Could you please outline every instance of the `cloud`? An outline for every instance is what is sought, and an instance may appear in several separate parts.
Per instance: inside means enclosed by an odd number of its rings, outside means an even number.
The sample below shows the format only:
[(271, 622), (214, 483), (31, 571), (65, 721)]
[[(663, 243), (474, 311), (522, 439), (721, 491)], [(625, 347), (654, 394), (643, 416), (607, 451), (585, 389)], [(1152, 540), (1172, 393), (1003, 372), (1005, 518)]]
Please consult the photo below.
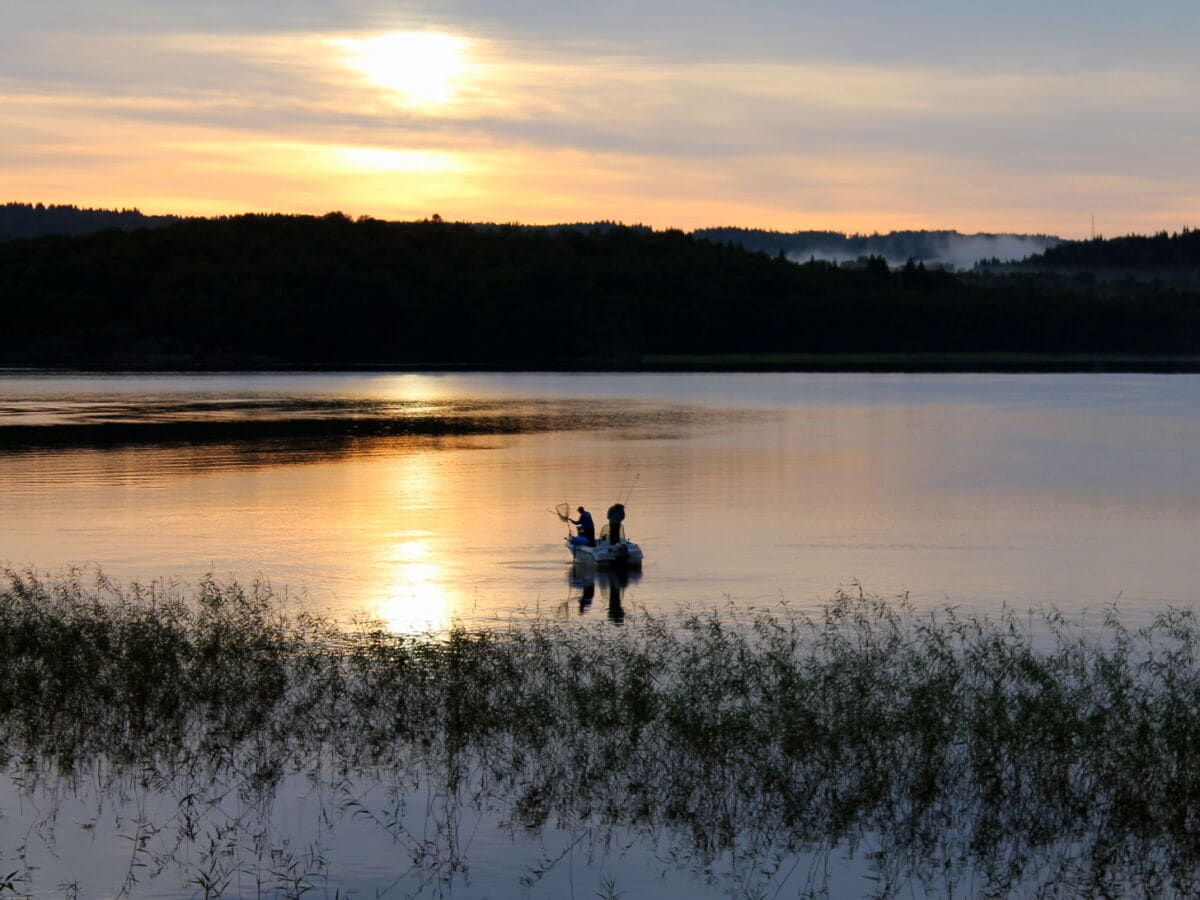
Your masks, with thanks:
[[(67, 191), (92, 184), (98, 159), (138, 158), (141, 169), (109, 165), (106, 189), (122, 192), (122, 204), (139, 203), (151, 168), (164, 186), (174, 170), (176, 199), (194, 190), (203, 209), (222, 196), (238, 206), (365, 205), (359, 212), (427, 214), (431, 201), (466, 217), (578, 219), (608, 217), (690, 227), (722, 223), (859, 230), (918, 227), (1079, 233), (1093, 211), (1128, 228), (1178, 227), (1200, 189), (1194, 167), (1200, 136), (1187, 109), (1200, 85), (1193, 56), (1172, 53), (1197, 19), (1178, 3), (1150, 3), (1169, 17), (1150, 25), (1127, 13), (1098, 12), (1076, 29), (1104, 44), (1124, 29), (1160, 39), (1158, 60), (1125, 50), (1094, 67), (1064, 25), (1083, 9), (1070, 2), (1034, 17), (1023, 0), (997, 12), (926, 0), (902, 7), (868, 3), (757, 4), (749, 10), (707, 2), (691, 7), (619, 2), (580, 8), (533, 3), (354, 4), (353, 12), (329, 3), (200, 4), (199, 8), (150, 3), (68, 7), (12, 0), (15, 28), (0, 37), (0, 93), (8, 114), (9, 140), (23, 151), (0, 153), (0, 175), (23, 194), (49, 183)], [(421, 71), (390, 68), (408, 35), (444, 35), (461, 55), (451, 81), (421, 82)], [(1069, 48), (1070, 66), (1035, 59), (1022, 66), (998, 65), (1016, 46)], [(372, 70), (349, 50), (366, 45), (385, 48)], [(194, 164), (202, 164), (207, 184), (187, 185)], [(1031, 36), (1034, 43), (1005, 45), (996, 35)], [(293, 154), (261, 154), (264, 147), (308, 148)], [(350, 182), (334, 161), (356, 160)], [(646, 39), (621, 38), (635, 21)], [(73, 145), (96, 149), (89, 162)], [(951, 35), (962, 42), (936, 50)]]

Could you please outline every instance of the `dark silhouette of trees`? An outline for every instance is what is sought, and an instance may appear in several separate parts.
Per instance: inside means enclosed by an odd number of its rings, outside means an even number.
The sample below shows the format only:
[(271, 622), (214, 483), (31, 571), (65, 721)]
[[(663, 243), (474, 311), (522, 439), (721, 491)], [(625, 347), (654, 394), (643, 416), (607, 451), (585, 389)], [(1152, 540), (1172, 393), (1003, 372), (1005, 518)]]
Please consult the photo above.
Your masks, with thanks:
[(913, 262), (893, 271), (879, 255), (849, 268), (815, 260), (801, 264), (682, 233), (612, 225), (539, 228), (505, 225), (483, 227), (440, 221), (393, 223), (332, 213), (322, 217), (270, 215), (181, 221), (160, 229), (0, 242), (0, 303), (6, 327), (0, 362), (37, 365), (418, 365), (569, 366), (633, 362), (645, 355), (894, 352), (1195, 353), (1200, 351), (1200, 293), (1159, 284), (1117, 285), (1035, 274), (954, 274)]
[(1025, 260), (1025, 264), (1048, 269), (1085, 269), (1095, 271), (1127, 271), (1138, 274), (1171, 273), (1185, 272), (1200, 273), (1200, 230), (1185, 228), (1180, 232), (1171, 234), (1164, 230), (1150, 236), (1132, 235), (1110, 239), (1099, 237), (1084, 241), (1066, 242)]
[(78, 235), (91, 234), (109, 227), (126, 230), (161, 227), (179, 220), (174, 216), (146, 216), (136, 209), (109, 210), (80, 208), (70, 205), (54, 205), (15, 203), (0, 205), (0, 240), (47, 235)]

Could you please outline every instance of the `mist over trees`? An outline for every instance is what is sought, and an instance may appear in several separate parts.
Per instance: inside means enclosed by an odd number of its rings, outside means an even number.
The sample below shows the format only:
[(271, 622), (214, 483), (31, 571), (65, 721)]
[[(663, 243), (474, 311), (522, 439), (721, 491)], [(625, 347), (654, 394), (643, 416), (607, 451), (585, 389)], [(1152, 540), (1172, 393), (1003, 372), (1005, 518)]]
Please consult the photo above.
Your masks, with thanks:
[(634, 364), (649, 355), (804, 353), (1127, 353), (1190, 354), (1200, 352), (1200, 293), (1151, 282), (1129, 287), (1040, 274), (953, 274), (912, 262), (893, 269), (878, 255), (853, 268), (819, 261), (801, 263), (671, 231), (619, 227), (542, 229), (502, 226), (487, 228), (441, 222), (391, 223), (332, 214), (322, 217), (270, 215), (182, 221), (160, 229), (0, 242), (0, 305), (6, 325), (0, 363), (31, 365), (240, 365), (491, 365), (505, 367)]
[(980, 260), (1020, 260), (1058, 245), (1062, 239), (1047, 235), (999, 234), (962, 234), (954, 230), (916, 231), (894, 231), (886, 234), (852, 235), (828, 231), (783, 232), (757, 229), (729, 228), (705, 228), (692, 232), (695, 237), (720, 243), (728, 243), (802, 262), (813, 259), (842, 263), (873, 256), (885, 258), (892, 267), (902, 265), (909, 259), (927, 264), (960, 269), (973, 267)]

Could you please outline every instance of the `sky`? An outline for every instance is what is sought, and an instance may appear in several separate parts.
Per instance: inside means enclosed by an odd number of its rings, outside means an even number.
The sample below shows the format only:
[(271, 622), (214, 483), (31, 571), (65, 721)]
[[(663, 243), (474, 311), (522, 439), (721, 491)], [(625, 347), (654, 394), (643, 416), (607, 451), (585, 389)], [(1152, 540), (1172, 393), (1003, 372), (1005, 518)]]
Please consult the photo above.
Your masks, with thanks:
[(1200, 225), (1200, 3), (1195, 0), (1008, 0), (1004, 3), (939, 0), (746, 0), (742, 2), (450, 0), (435, 3), (398, 0), (192, 0), (0, 0), (0, 199), (200, 215), (271, 211), (417, 219), (542, 223), (607, 220), (687, 229), (728, 226), (868, 232), (912, 228), (1089, 236), (1138, 233)]

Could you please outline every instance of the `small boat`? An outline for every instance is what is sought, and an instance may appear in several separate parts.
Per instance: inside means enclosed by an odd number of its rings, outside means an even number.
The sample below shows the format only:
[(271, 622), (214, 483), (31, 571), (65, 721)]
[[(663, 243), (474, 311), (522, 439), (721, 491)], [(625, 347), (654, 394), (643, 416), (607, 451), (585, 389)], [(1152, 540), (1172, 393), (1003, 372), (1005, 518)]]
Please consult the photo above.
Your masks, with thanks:
[(602, 536), (594, 545), (579, 543), (569, 536), (565, 541), (576, 564), (599, 568), (622, 567), (641, 568), (643, 560), (643, 553), (639, 545), (624, 538), (614, 543)]
[[(583, 535), (567, 536), (565, 542), (572, 555), (573, 561), (579, 565), (598, 568), (641, 568), (643, 560), (643, 553), (639, 545), (627, 539), (622, 523), (625, 518), (625, 506), (621, 503), (616, 503), (609, 508), (607, 514), (608, 523), (603, 527), (599, 539), (586, 540)], [(562, 521), (580, 525), (569, 517), (569, 504), (560, 504), (555, 511)], [(586, 523), (591, 524), (590, 516), (579, 506), (581, 518), (586, 517)], [(580, 532), (585, 526), (581, 525)]]

